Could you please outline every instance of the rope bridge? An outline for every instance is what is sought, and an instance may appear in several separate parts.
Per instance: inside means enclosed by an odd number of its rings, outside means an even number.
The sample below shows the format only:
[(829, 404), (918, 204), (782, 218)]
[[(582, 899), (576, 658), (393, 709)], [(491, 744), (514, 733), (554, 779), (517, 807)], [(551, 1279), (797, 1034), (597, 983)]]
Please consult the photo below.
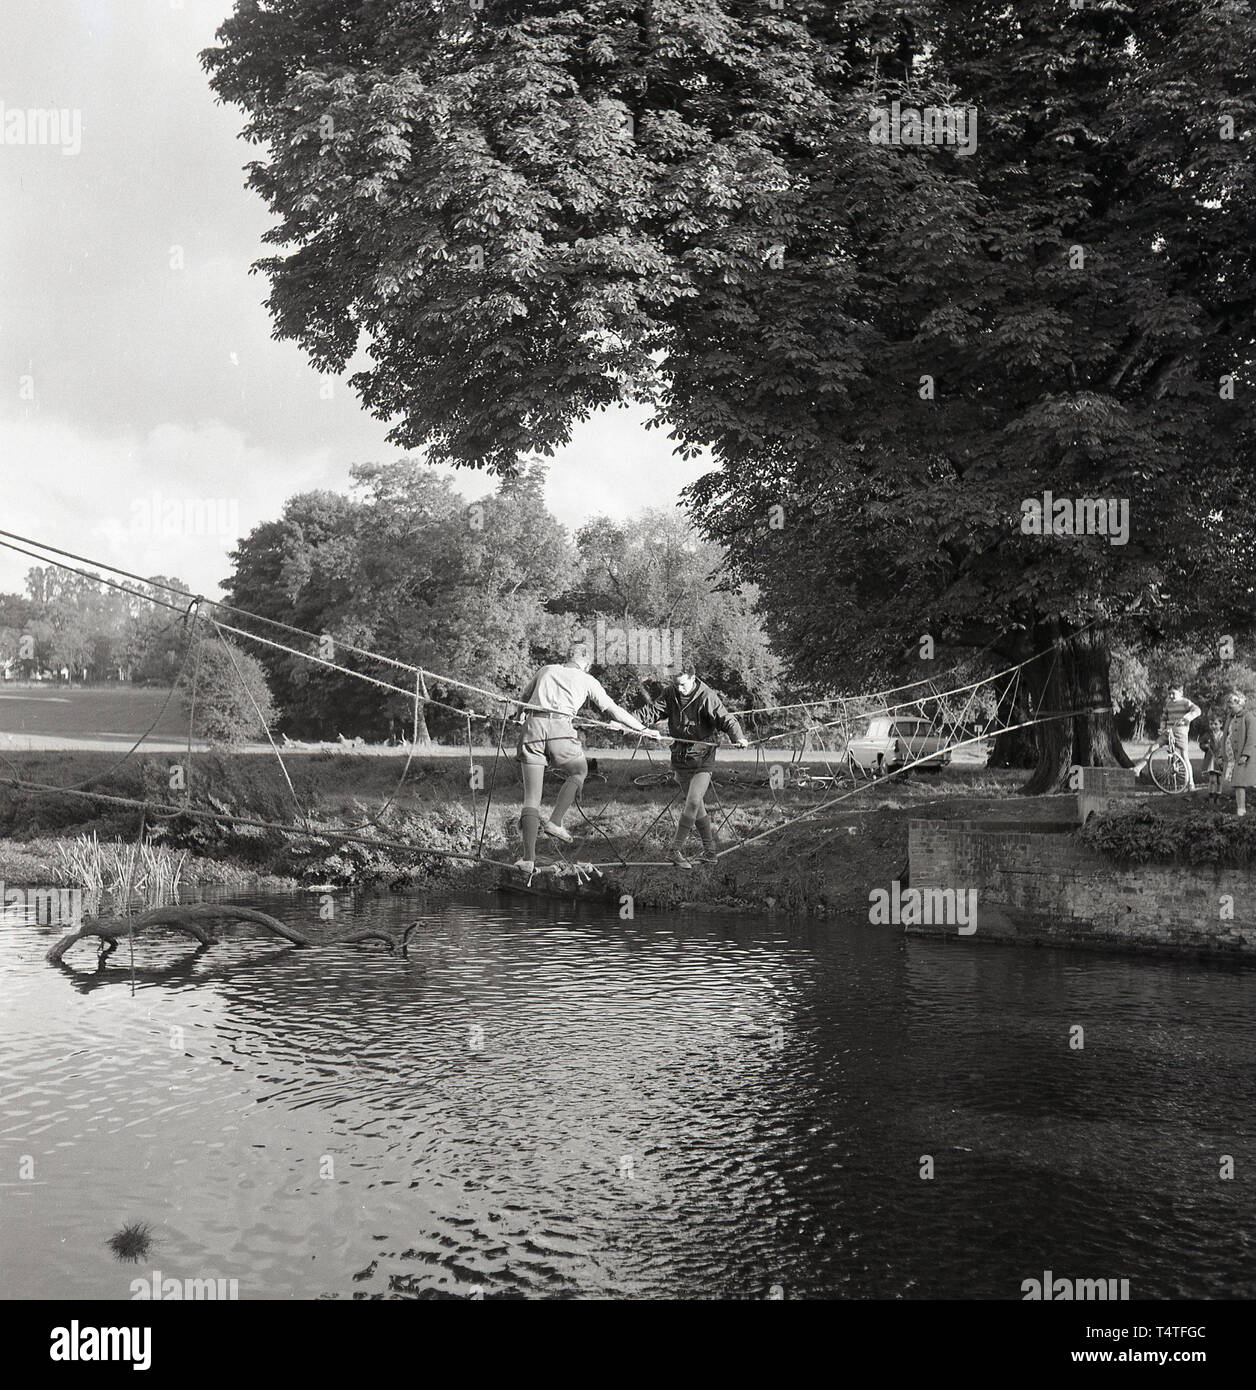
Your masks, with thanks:
[[(413, 724), (409, 750), (398, 783), (375, 815), (350, 829), (317, 825), (302, 807), (280, 749), (265, 730), (296, 812), (293, 824), (192, 807), (189, 776), (182, 805), (169, 805), (90, 790), (87, 783), (62, 787), (22, 778), (9, 758), (3, 759), (15, 774), (0, 783), (31, 792), (54, 793), (143, 810), (162, 819), (177, 817), (263, 829), (314, 840), (353, 842), (419, 857), (483, 863), (506, 870), (514, 866), (485, 853), (491, 811), (511, 714), (550, 711), (478, 685), (335, 639), (335, 654), (347, 653), (403, 675), (390, 679), (360, 671), (280, 638), (293, 637), (318, 646), (321, 635), (1, 529), (0, 545), (174, 612), (187, 628), (181, 668), (152, 725), (103, 775), (110, 776), (138, 751), (159, 723), (184, 674), (201, 624), (222, 639), (239, 682), (261, 717), (226, 637), (230, 635), (403, 696), (411, 703)], [(941, 677), (927, 678), (873, 694), (759, 707), (735, 712), (755, 729), (768, 716), (799, 713), (800, 723), (747, 740), (755, 752), (753, 782), (770, 790), (770, 803), (737, 841), (716, 852), (719, 859), (830, 811), (884, 781), (907, 774), (957, 750), (1084, 711), (1039, 711), (1037, 717), (1011, 722), (1023, 672), (1050, 652), (1036, 655), (979, 680), (948, 688)], [(388, 838), (379, 822), (405, 784), (417, 744), (420, 713), (426, 706), (449, 711), (465, 722), (472, 824), (479, 831), (474, 851), (443, 850)], [(615, 857), (595, 862), (569, 856), (557, 845), (558, 863), (536, 870), (574, 877), (577, 884), (608, 869), (674, 868), (669, 860), (632, 858), (666, 815), (671, 822), (677, 791), (623, 854), (601, 825), (644, 760), (651, 771), (637, 783), (666, 782), (650, 752), (679, 742), (705, 748), (706, 744), (653, 733), (648, 740), (607, 721), (577, 715), (575, 724), (637, 739), (618, 782), (592, 814), (575, 802), (592, 838), (600, 837)], [(874, 718), (890, 719), (889, 742), (896, 740), (895, 720), (922, 723), (936, 746), (880, 771), (869, 767), (852, 752), (860, 728)], [(496, 739), (482, 814), (476, 792), (477, 773), (472, 728), (484, 722)], [(814, 787), (835, 792), (794, 815), (781, 793)], [(719, 837), (746, 807), (736, 802), (725, 808), (712, 781)], [(478, 698), (488, 709), (454, 705), (431, 694), (431, 686)], [(191, 679), (187, 751), (191, 762), (200, 645)], [(267, 626), (274, 635), (265, 636), (228, 619)], [(131, 580), (170, 597), (134, 589), (121, 580)], [(815, 774), (807, 759), (824, 764), (824, 774)], [(979, 715), (994, 709), (977, 733)]]

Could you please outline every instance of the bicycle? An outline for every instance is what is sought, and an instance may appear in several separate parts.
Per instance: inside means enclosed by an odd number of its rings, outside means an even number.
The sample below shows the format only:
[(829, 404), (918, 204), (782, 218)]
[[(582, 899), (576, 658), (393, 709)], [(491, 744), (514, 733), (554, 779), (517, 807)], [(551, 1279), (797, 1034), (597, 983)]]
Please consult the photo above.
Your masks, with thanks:
[(1185, 759), (1176, 746), (1167, 736), (1162, 735), (1159, 739), (1151, 742), (1143, 759), (1134, 769), (1136, 780), (1145, 770), (1155, 785), (1162, 791), (1173, 794), (1180, 793), (1188, 788), (1189, 770)]
[(649, 773), (638, 776), (633, 779), (633, 785), (640, 788), (655, 788), (673, 784), (675, 780), (674, 773), (669, 768), (668, 770)]
[(788, 787), (797, 789), (814, 788), (828, 789), (834, 787), (844, 780), (839, 774), (814, 773), (805, 768), (796, 770), (792, 770), (788, 779)]

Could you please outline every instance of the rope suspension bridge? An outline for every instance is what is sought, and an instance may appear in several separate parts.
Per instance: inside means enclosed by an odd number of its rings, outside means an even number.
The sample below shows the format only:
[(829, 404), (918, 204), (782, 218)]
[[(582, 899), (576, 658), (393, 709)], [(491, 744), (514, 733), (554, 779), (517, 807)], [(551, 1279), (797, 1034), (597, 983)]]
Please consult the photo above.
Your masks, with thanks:
[[(87, 783), (63, 787), (24, 777), (12, 761), (0, 755), (12, 774), (0, 783), (17, 790), (66, 796), (138, 810), (158, 819), (187, 819), (277, 832), (316, 841), (356, 843), (408, 856), (482, 863), (510, 872), (516, 867), (487, 850), (491, 816), (510, 719), (552, 712), (492, 689), (274, 619), (2, 529), (0, 546), (173, 612), (186, 630), (179, 673), (153, 723), (117, 761)], [(720, 860), (862, 797), (874, 786), (950, 759), (954, 752), (1083, 711), (1032, 711), (1032, 700), (1020, 688), (1027, 668), (1055, 654), (1047, 651), (970, 682), (949, 687), (946, 676), (925, 678), (872, 694), (835, 696), (735, 711), (747, 725), (755, 761), (748, 779), (734, 772), (719, 779), (726, 788), (747, 784), (768, 789), (769, 798), (756, 820), (713, 857)], [(319, 825), (303, 807), (284, 759), (238, 666), (229, 638), (342, 675), (408, 701), (412, 735), (398, 782), (377, 812), (356, 826)], [(196, 651), (191, 676), (186, 756), (192, 762), (201, 635), (220, 639), (270, 743), (295, 811), (292, 823), (247, 816), (192, 805), (192, 777), (186, 777), (182, 804), (166, 804), (93, 789), (139, 751), (157, 728)], [(465, 726), (473, 849), (447, 849), (393, 838), (381, 822), (407, 781), (419, 742), (420, 717), (427, 709), (443, 710)], [(645, 738), (608, 721), (576, 715), (574, 725), (635, 740), (629, 757), (612, 759), (621, 773), (593, 811), (576, 800), (589, 839), (611, 857), (594, 860), (556, 844), (557, 860), (534, 871), (582, 884), (611, 870), (673, 869), (671, 860), (636, 856), (665, 817), (673, 825), (677, 789), (625, 852), (607, 833), (605, 822), (628, 786), (665, 785), (673, 779), (652, 757), (675, 743), (704, 744), (657, 733)], [(880, 762), (859, 754), (861, 735), (877, 719), (888, 721), (887, 747), (897, 754)], [(731, 795), (727, 807), (713, 781), (718, 841), (746, 806)], [(488, 782), (476, 762), (474, 727), (483, 726), (494, 749)], [(926, 730), (916, 749), (904, 725)], [(798, 808), (798, 793), (816, 790), (817, 800)], [(786, 729), (757, 732), (785, 718)], [(477, 785), (486, 791), (481, 808)], [(351, 659), (372, 669), (345, 664)]]

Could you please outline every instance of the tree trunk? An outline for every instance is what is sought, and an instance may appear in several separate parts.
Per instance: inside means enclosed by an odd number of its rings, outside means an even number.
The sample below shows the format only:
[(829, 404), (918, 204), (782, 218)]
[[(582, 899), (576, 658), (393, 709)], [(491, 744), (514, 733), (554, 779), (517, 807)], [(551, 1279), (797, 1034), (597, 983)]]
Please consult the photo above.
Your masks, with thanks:
[(1077, 632), (1057, 618), (1039, 619), (1034, 626), (1034, 649), (1041, 654), (1025, 670), (1033, 711), (1031, 716), (1044, 721), (1034, 726), (1039, 755), (1033, 773), (1021, 790), (1023, 794), (1041, 794), (1067, 790), (1071, 766), (1134, 766), (1124, 749), (1115, 726), (1109, 683), (1109, 650), (1106, 630), (1096, 625)]
[(401, 938), (381, 929), (367, 928), (354, 929), (342, 936), (317, 942), (295, 929), (259, 910), (227, 904), (191, 904), (154, 908), (135, 917), (107, 920), (86, 916), (80, 929), (65, 936), (49, 949), (45, 957), (50, 963), (61, 964), (68, 949), (83, 938), (96, 937), (101, 941), (100, 964), (115, 950), (120, 939), (134, 935), (149, 926), (170, 926), (186, 932), (203, 945), (213, 945), (213, 938), (204, 923), (227, 920), (246, 921), (262, 925), (297, 946), (345, 944), (373, 940), (383, 941), (391, 950), (404, 950), (409, 934), (408, 928)]

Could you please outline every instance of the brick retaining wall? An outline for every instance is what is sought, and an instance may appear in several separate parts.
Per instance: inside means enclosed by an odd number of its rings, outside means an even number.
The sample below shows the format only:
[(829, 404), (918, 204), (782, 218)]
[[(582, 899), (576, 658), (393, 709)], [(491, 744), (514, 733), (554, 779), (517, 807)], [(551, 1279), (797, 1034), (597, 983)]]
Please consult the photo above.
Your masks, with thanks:
[[(1159, 865), (1124, 868), (1077, 844), (1064, 827), (1043, 828), (975, 821), (950, 822), (916, 819), (909, 824), (909, 888), (976, 890), (976, 933), (963, 937), (954, 925), (915, 925), (904, 928), (909, 934), (976, 940), (1044, 943), (1112, 949), (1256, 957), (1256, 876), (1244, 869)], [(1125, 788), (1090, 786), (1078, 796), (1082, 806), (1123, 793)], [(1232, 917), (1222, 917), (1226, 897), (1232, 902)]]

